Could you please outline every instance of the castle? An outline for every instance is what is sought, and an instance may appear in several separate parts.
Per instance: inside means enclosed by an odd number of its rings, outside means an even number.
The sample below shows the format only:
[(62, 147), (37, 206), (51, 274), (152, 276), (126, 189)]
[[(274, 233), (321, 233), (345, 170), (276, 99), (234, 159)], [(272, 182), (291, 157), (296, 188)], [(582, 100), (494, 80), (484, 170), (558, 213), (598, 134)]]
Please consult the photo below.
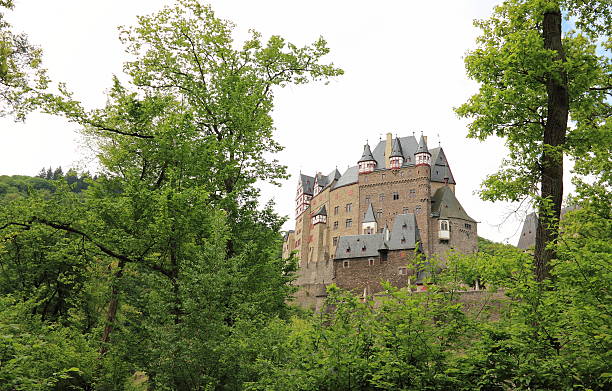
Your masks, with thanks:
[(393, 138), (389, 132), (385, 140), (381, 140), (372, 151), (367, 143), (360, 159), (342, 174), (336, 169), (327, 175), (317, 174), (313, 176), (300, 174), (295, 198), (296, 216), (295, 229), (287, 232), (283, 245), (283, 257), (288, 257), (294, 251), (300, 262), (296, 284), (299, 288), (296, 298), (299, 305), (317, 309), (326, 294), (326, 286), (333, 283), (340, 287), (357, 293), (372, 294), (382, 290), (381, 281), (388, 281), (397, 286), (419, 284), (422, 276), (408, 265), (420, 254), (425, 259), (437, 258), (444, 261), (451, 250), (466, 253), (477, 252), (477, 222), (466, 213), (455, 195), (456, 183), (442, 147), (428, 149), (426, 136), (421, 135), (419, 142), (414, 136)]

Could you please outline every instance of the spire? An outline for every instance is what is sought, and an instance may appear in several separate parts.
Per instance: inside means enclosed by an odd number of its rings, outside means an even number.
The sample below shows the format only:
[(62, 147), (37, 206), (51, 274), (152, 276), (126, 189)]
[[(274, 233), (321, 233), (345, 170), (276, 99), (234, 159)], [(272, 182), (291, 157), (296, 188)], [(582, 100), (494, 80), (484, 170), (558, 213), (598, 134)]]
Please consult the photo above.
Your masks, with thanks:
[(371, 203), (369, 203), (367, 210), (364, 217), (363, 223), (367, 223), (376, 222), (376, 220), (373, 208)]
[(426, 139), (421, 132), (421, 135), (418, 147), (415, 153), (414, 152), (416, 162), (416, 166), (426, 165), (431, 167), (431, 154), (428, 149)]
[(392, 148), (392, 152), (390, 156), (391, 157), (403, 157), (403, 154), (400, 141), (398, 137), (396, 135), (396, 137), (393, 141)]
[(358, 162), (358, 163), (371, 161), (375, 161), (375, 160), (372, 154), (370, 147), (368, 143), (367, 142), (364, 146), (364, 150), (361, 158)]
[(421, 153), (426, 153), (430, 155), (431, 155), (428, 149), (427, 144), (424, 137), (422, 133), (421, 134), (421, 135), (418, 147), (415, 153), (415, 155)]

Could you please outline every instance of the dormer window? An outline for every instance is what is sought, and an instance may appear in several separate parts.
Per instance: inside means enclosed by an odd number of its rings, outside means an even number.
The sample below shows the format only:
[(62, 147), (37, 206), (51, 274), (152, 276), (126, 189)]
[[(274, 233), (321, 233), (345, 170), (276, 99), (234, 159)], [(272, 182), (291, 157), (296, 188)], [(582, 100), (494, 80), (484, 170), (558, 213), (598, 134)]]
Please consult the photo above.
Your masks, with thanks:
[(350, 251), (350, 247), (347, 247), (346, 249), (346, 253), (350, 253), (351, 249)]

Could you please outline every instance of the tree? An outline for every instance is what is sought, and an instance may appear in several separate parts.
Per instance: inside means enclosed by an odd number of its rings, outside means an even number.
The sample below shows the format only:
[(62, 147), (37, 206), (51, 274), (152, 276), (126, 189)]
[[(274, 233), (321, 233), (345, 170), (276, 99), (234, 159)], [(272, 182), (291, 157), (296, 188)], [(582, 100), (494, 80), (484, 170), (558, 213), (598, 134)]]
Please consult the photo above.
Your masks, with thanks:
[(26, 114), (39, 104), (39, 92), (45, 89), (49, 83), (45, 69), (41, 67), (42, 51), (29, 43), (26, 35), (13, 33), (10, 25), (5, 21), (3, 10), (12, 9), (14, 5), (12, 0), (0, 0), (0, 116), (13, 115), (19, 120), (23, 120)]
[[(89, 261), (87, 267), (105, 266), (105, 305), (93, 330), (100, 349), (99, 388), (110, 387), (138, 368), (146, 371), (154, 387), (174, 389), (238, 388), (243, 374), (224, 362), (228, 357), (221, 354), (237, 327), (247, 320), (289, 316), (290, 310), (286, 303), (293, 289), (289, 284), (295, 264), (280, 257), (282, 219), (274, 213), (271, 205), (259, 206), (254, 185), (257, 180), (275, 181), (285, 176), (285, 168), (268, 155), (281, 149), (273, 138), (272, 112), (274, 87), (334, 77), (342, 71), (320, 60), (329, 51), (321, 38), (311, 46), (297, 47), (275, 36), (264, 43), (256, 32), (240, 47), (234, 45), (231, 23), (216, 18), (211, 9), (193, 1), (180, 1), (178, 5), (139, 19), (139, 26), (124, 31), (123, 37), (136, 61), (126, 64), (129, 81), (123, 84), (114, 79), (105, 108), (89, 112), (69, 96), (45, 95), (47, 112), (61, 113), (84, 126), (84, 131), (98, 147), (102, 173), (81, 195), (58, 194), (62, 208), (50, 206), (51, 201), (42, 200), (44, 207), (33, 207), (0, 223), (6, 236), (23, 237), (41, 226), (60, 237), (66, 236)], [(142, 341), (136, 349), (130, 341)]]
[[(557, 256), (554, 244), (558, 237), (558, 225), (563, 194), (563, 156), (569, 155), (578, 161), (608, 160), (610, 145), (608, 137), (610, 108), (608, 98), (612, 89), (610, 78), (610, 56), (598, 55), (598, 50), (611, 50), (609, 34), (612, 29), (612, 5), (606, 1), (578, 1), (508, 0), (496, 8), (491, 19), (474, 22), (483, 31), (477, 42), (479, 47), (468, 54), (465, 61), (469, 77), (481, 83), (479, 92), (456, 110), (460, 116), (474, 119), (469, 126), (469, 137), (484, 139), (492, 135), (505, 138), (510, 154), (500, 171), (485, 180), (481, 197), (490, 200), (504, 199), (514, 201), (530, 196), (535, 199), (539, 217), (536, 235), (535, 262), (536, 277), (540, 282), (550, 276), (550, 261)], [(564, 13), (575, 21), (578, 30), (562, 34), (562, 17)], [(588, 169), (582, 169), (581, 174), (593, 173)], [(597, 46), (599, 38), (603, 38), (602, 47)], [(568, 128), (569, 118), (576, 123)]]

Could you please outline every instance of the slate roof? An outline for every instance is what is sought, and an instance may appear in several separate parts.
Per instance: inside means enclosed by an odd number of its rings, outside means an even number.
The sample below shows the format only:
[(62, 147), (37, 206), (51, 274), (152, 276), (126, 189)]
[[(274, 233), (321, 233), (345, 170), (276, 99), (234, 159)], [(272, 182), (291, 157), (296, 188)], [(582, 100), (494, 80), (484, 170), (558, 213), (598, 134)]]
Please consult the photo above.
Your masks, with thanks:
[(358, 181), (358, 166), (352, 166), (354, 167), (349, 167), (345, 172), (338, 180), (334, 186), (331, 188), (334, 189), (359, 182)]
[(362, 155), (358, 163), (363, 162), (369, 161), (373, 161), (375, 160), (372, 154), (369, 144), (366, 143), (364, 146), (364, 150)]
[[(538, 215), (534, 212), (533, 212), (527, 215), (524, 222), (517, 246), (519, 248), (526, 250), (535, 246)], [(567, 212), (577, 209), (575, 206), (570, 206), (568, 207), (563, 207), (561, 210), (561, 217), (562, 219)]]
[(445, 176), (448, 176), (448, 184), (456, 184), (455, 180), (443, 150), (441, 147), (437, 147), (430, 150), (431, 156), (431, 180), (435, 182), (440, 182), (444, 183)]
[(341, 259), (378, 256), (379, 250), (384, 248), (384, 243), (383, 234), (371, 234), (369, 235), (361, 235), (343, 236), (339, 237), (338, 244), (336, 250), (335, 259)]
[(369, 203), (367, 210), (364, 216), (363, 223), (377, 222), (376, 221), (376, 220), (373, 208), (371, 203)]
[(433, 196), (431, 200), (432, 204), (432, 215), (441, 219), (452, 218), (457, 218), (473, 222), (477, 222), (469, 216), (465, 211), (456, 197), (453, 191), (447, 185), (438, 189)]
[(420, 240), (420, 237), (415, 216), (412, 212), (408, 214), (396, 215), (392, 229), (390, 233), (390, 238), (387, 242), (388, 250), (410, 249), (414, 249), (416, 246), (416, 242)]
[(431, 156), (431, 154), (429, 151), (424, 137), (422, 133), (420, 139), (420, 140), (417, 148), (415, 152), (415, 154), (420, 153), (429, 153)]
[(403, 154), (400, 141), (399, 142), (399, 138), (396, 137), (392, 142), (392, 151), (390, 157), (403, 157)]
[(300, 174), (300, 182), (302, 186), (304, 194), (311, 195), (313, 194), (314, 182), (314, 177), (309, 176), (304, 174)]
[(526, 250), (535, 245), (536, 232), (537, 226), (537, 213), (533, 212), (527, 215), (523, 225), (522, 230), (517, 247)]
[(327, 216), (326, 208), (324, 204), (312, 217), (319, 216), (319, 215), (326, 216)]
[[(374, 234), (343, 236), (339, 237), (338, 244), (336, 250), (335, 259), (343, 259), (378, 256), (379, 251), (392, 250), (414, 249), (416, 246), (416, 242), (420, 240), (420, 237), (414, 214), (395, 215), (393, 230), (390, 233), (386, 227), (383, 233)], [(389, 232), (389, 239), (384, 239)]]
[[(399, 137), (398, 139), (404, 159), (404, 166), (410, 165), (414, 165), (414, 153), (418, 146), (415, 136)], [(386, 145), (386, 140), (381, 140), (376, 146), (373, 152), (372, 151), (373, 156), (376, 161), (379, 168), (385, 168), (385, 164), (384, 153)]]

